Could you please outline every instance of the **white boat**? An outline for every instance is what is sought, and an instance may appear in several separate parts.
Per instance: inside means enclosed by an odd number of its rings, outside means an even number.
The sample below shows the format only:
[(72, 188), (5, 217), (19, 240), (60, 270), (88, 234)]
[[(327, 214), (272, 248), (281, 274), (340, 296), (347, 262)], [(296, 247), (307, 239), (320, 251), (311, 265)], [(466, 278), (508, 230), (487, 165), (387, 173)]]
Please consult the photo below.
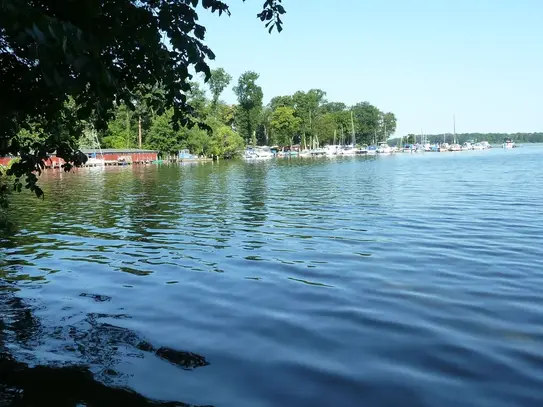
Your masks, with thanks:
[(463, 152), (464, 151), (472, 150), (473, 148), (473, 144), (471, 142), (467, 141), (468, 142), (463, 143), (462, 148)]
[(258, 157), (254, 151), (253, 149), (246, 149), (242, 157), (247, 160), (257, 159)]
[(340, 154), (340, 150), (339, 146), (335, 145), (328, 145), (326, 146), (325, 147), (325, 155), (328, 157), (334, 157)]
[(377, 147), (373, 145), (367, 147), (366, 152), (367, 155), (376, 155), (377, 151)]
[(311, 155), (314, 156), (325, 156), (327, 151), (323, 148), (317, 148), (312, 150), (311, 151)]
[(383, 142), (384, 143), (380, 143), (379, 146), (376, 151), (377, 151), (378, 154), (382, 154), (384, 155), (393, 153), (393, 149), (388, 144)]
[(474, 144), (473, 145), (473, 150), (483, 150), (485, 149), (483, 145), (480, 143), (476, 143)]
[(274, 155), (271, 151), (269, 147), (258, 147), (254, 148), (250, 148), (246, 150), (243, 156), (244, 159), (251, 160), (257, 160), (270, 159), (274, 157)]
[(352, 145), (348, 145), (350, 146), (345, 146), (338, 151), (338, 154), (345, 156), (352, 156), (357, 154), (357, 149)]
[(480, 143), (484, 150), (485, 149), (489, 149), (491, 148), (490, 144), (486, 141), (484, 141), (480, 142)]
[(367, 147), (362, 147), (357, 150), (356, 149), (356, 154), (361, 155), (365, 155), (369, 152), (368, 151)]
[(458, 152), (458, 151), (462, 151), (462, 147), (458, 144), (454, 143), (456, 144), (452, 144), (449, 148), (449, 151)]
[(91, 167), (104, 166), (105, 164), (105, 159), (101, 158), (94, 157), (90, 157), (85, 164), (86, 166)]
[(515, 148), (515, 143), (510, 139), (505, 139), (503, 145), (502, 145), (504, 149), (510, 149)]
[(419, 144), (418, 143), (415, 147), (415, 152), (417, 153), (421, 153), (426, 151), (423, 145)]

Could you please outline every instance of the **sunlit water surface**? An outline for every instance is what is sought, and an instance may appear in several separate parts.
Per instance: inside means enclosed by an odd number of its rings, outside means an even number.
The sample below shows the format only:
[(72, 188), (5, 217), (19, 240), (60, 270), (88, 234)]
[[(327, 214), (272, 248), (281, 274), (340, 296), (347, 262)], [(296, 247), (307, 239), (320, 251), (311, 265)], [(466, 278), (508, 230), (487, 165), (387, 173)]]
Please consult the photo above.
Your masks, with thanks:
[(420, 154), (370, 158), (276, 160), (250, 163), (236, 162), (181, 166), (167, 165), (80, 170), (67, 174), (48, 172), (41, 178), (47, 196), (43, 202), (26, 195), (17, 196), (11, 213), (18, 230), (3, 243), (1, 276), (18, 282), (16, 295), (31, 307), (34, 325), (21, 336), (14, 327), (7, 345), (18, 360), (31, 364), (87, 364), (99, 380), (112, 386), (125, 386), (149, 398), (215, 406), (338, 406), (521, 407), (543, 405), (543, 148), (527, 146), (519, 149), (442, 154)]

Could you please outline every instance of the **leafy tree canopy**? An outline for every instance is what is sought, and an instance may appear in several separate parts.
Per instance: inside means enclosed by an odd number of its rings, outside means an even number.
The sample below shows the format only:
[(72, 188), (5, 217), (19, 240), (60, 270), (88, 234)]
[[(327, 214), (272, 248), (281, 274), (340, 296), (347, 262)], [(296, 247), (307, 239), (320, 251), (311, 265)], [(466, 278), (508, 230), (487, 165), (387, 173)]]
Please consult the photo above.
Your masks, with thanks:
[(223, 68), (218, 68), (211, 71), (211, 75), (209, 79), (208, 83), (212, 96), (213, 105), (217, 106), (219, 98), (222, 93), (230, 83), (233, 77), (227, 73)]
[[(40, 172), (43, 167), (43, 159), (54, 152), (67, 161), (77, 165), (83, 163), (86, 157), (75, 149), (74, 135), (82, 134), (82, 120), (91, 121), (97, 129), (106, 129), (114, 106), (122, 103), (131, 109), (135, 108), (134, 93), (139, 86), (149, 87), (161, 86), (164, 90), (164, 100), (147, 99), (148, 105), (159, 113), (172, 108), (172, 120), (176, 128), (180, 125), (192, 125), (193, 109), (186, 98), (190, 88), (190, 67), (210, 79), (211, 73), (206, 61), (214, 58), (214, 54), (204, 43), (206, 29), (198, 21), (197, 7), (219, 14), (229, 14), (228, 4), (218, 0), (80, 0), (76, 1), (68, 0), (0, 0), (0, 155), (20, 155), (20, 160), (9, 169), (18, 179), (26, 174), (28, 188), (41, 195), (34, 171)], [(275, 28), (282, 30), (281, 15), (285, 13), (280, 0), (265, 0), (262, 12), (257, 15), (271, 31)], [(29, 145), (21, 143), (16, 137), (24, 130), (40, 134)]]
[(274, 137), (272, 137), (274, 144), (287, 145), (291, 145), (294, 137), (299, 128), (301, 120), (295, 116), (295, 112), (292, 107), (282, 106), (276, 109), (271, 113), (270, 124)]
[(251, 71), (247, 71), (242, 74), (238, 80), (237, 84), (233, 89), (238, 99), (239, 107), (236, 111), (236, 116), (237, 127), (242, 136), (247, 140), (253, 139), (253, 144), (255, 144), (256, 131), (258, 123), (261, 118), (263, 95), (262, 88), (256, 82), (259, 77), (258, 73)]

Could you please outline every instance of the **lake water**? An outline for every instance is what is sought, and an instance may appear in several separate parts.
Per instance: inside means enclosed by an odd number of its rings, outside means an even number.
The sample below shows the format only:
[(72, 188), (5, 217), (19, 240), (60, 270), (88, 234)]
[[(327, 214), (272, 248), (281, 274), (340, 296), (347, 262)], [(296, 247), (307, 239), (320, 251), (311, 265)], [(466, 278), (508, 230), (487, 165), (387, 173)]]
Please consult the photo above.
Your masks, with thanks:
[(47, 172), (41, 179), (47, 197), (43, 202), (27, 195), (15, 196), (12, 212), (18, 230), (3, 242), (1, 275), (17, 282), (14, 294), (31, 313), (25, 324), (7, 318), (6, 344), (19, 361), (31, 364), (87, 364), (100, 382), (131, 389), (150, 399), (220, 407), (317, 406), (541, 407), (543, 398), (543, 148), (527, 146), (515, 150), (332, 159), (284, 159), (262, 162), (82, 169), (72, 173)]

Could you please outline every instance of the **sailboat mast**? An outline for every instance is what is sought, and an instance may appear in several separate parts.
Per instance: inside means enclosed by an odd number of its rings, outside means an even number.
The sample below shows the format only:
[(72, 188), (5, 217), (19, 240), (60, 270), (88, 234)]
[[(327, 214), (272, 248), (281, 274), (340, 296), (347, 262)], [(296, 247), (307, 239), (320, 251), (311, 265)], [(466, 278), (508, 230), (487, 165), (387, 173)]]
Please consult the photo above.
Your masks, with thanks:
[(312, 136), (313, 136), (312, 129), (312, 123), (311, 110), (309, 110), (309, 131), (311, 135)]
[(352, 144), (354, 148), (356, 143), (355, 136), (355, 131), (354, 126), (353, 113), (351, 109), (351, 118), (352, 136)]
[(455, 120), (455, 116), (453, 113), (453, 138), (454, 136), (453, 141), (454, 139), (453, 143), (456, 144), (457, 140), (456, 142), (456, 131)]

